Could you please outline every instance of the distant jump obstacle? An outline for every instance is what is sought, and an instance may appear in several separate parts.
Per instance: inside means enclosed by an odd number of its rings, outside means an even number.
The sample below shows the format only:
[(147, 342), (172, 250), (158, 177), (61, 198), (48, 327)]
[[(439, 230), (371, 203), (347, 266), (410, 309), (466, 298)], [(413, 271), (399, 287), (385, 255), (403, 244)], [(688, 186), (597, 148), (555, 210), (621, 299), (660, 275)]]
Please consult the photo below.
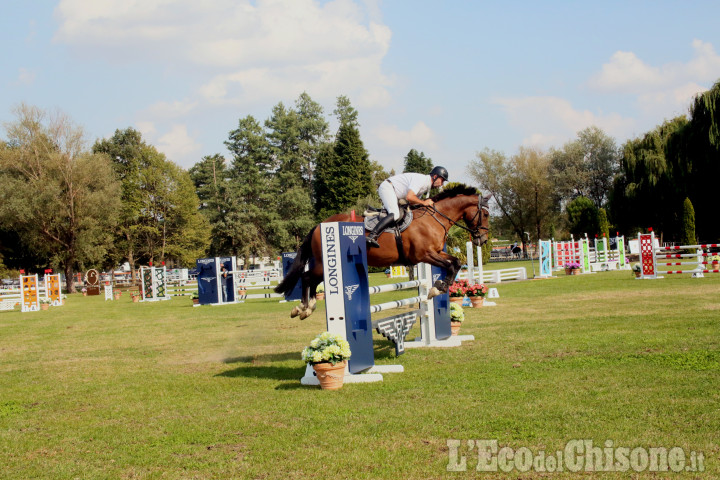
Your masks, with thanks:
[[(322, 239), (327, 331), (339, 335), (349, 342), (352, 355), (349, 359), (344, 381), (348, 383), (360, 383), (382, 381), (382, 373), (403, 372), (403, 367), (399, 365), (374, 365), (373, 329), (395, 343), (396, 354), (402, 354), (405, 348), (420, 347), (444, 347), (459, 346), (463, 340), (473, 340), (473, 335), (451, 337), (448, 294), (444, 294), (429, 300), (427, 294), (435, 279), (444, 277), (444, 273), (438, 268), (423, 264), (418, 265), (418, 280), (393, 284), (370, 287), (368, 281), (367, 254), (363, 226), (353, 222), (320, 223)], [(370, 294), (408, 289), (418, 288), (418, 295), (403, 299), (376, 305), (370, 305)], [(370, 314), (410, 305), (420, 303), (421, 308), (373, 321)], [(421, 336), (410, 342), (405, 342), (405, 337), (416, 321), (420, 315)], [(308, 365), (301, 383), (305, 385), (317, 385), (318, 381), (313, 372), (312, 366)]]
[[(663, 278), (662, 274), (691, 274), (695, 278), (702, 278), (705, 273), (720, 273), (720, 265), (718, 261), (708, 261), (708, 258), (717, 255), (706, 251), (710, 248), (720, 248), (720, 244), (709, 244), (685, 245), (659, 248), (655, 239), (654, 231), (647, 234), (639, 234), (638, 240), (640, 252), (641, 274), (638, 278), (647, 279)], [(671, 270), (660, 270), (660, 267), (681, 267), (681, 269)], [(679, 253), (680, 250), (693, 250), (697, 253)], [(710, 265), (714, 268), (706, 268)]]
[(59, 274), (48, 274), (46, 273), (41, 284), (38, 274), (28, 275), (20, 275), (20, 288), (10, 289), (4, 290), (0, 296), (0, 310), (13, 310), (17, 304), (21, 304), (21, 311), (26, 312), (39, 311), (41, 300), (45, 300), (52, 306), (61, 306), (62, 302), (61, 279)]
[[(241, 303), (247, 300), (258, 299), (276, 298), (282, 301), (299, 300), (301, 292), (298, 287), (286, 296), (272, 292), (244, 294), (238, 293), (241, 291), (262, 289), (263, 290), (271, 290), (275, 287), (270, 282), (281, 279), (281, 274), (288, 269), (294, 259), (295, 252), (291, 253), (283, 253), (283, 272), (278, 267), (255, 270), (243, 270), (238, 267), (236, 256), (203, 258), (196, 261), (198, 273), (197, 280), (197, 291), (200, 305), (219, 305)], [(225, 267), (227, 275), (223, 277), (222, 266)]]
[(609, 240), (605, 237), (595, 238), (592, 242), (587, 237), (576, 240), (571, 236), (571, 241), (562, 241), (540, 240), (540, 277), (551, 277), (553, 271), (564, 269), (567, 264), (576, 263), (580, 265), (580, 272), (584, 274), (617, 269), (631, 269), (627, 260), (625, 238), (619, 235)]

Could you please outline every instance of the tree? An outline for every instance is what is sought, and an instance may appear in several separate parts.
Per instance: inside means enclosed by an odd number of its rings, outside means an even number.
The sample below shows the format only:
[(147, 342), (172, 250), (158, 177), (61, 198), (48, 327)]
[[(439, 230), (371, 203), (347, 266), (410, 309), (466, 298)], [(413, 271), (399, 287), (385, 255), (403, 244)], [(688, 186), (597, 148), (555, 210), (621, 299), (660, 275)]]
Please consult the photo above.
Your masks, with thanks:
[(550, 154), (552, 161), (552, 174), (557, 192), (563, 199), (568, 200), (581, 195), (591, 199), (598, 209), (604, 206), (612, 189), (615, 175), (619, 172), (620, 161), (616, 145), (614, 140), (597, 127), (593, 126), (578, 132), (576, 140), (566, 143), (561, 150), (553, 150)]
[(526, 231), (534, 231), (536, 238), (540, 238), (545, 230), (545, 224), (552, 219), (557, 209), (554, 199), (549, 169), (550, 163), (548, 155), (537, 149), (521, 147), (516, 155), (508, 160), (503, 153), (487, 149), (478, 153), (476, 159), (470, 163), (468, 170), (472, 178), (484, 189), (492, 194), (499, 209), (515, 235), (523, 242), (524, 252), (527, 253)]
[(83, 131), (62, 114), (51, 117), (40, 109), (22, 104), (16, 111), (17, 120), (7, 127), (8, 140), (0, 149), (0, 223), (16, 231), (19, 239), (27, 248), (34, 250), (52, 265), (62, 269), (65, 275), (67, 292), (75, 292), (73, 274), (75, 270), (101, 263), (112, 241), (112, 232), (118, 217), (120, 185), (114, 176), (109, 159), (103, 155), (90, 153), (86, 149)]
[(597, 212), (597, 219), (598, 229), (599, 235), (603, 236), (609, 239), (610, 237), (609, 233), (610, 227), (608, 220), (607, 213), (604, 208), (599, 208)]
[(425, 157), (424, 151), (419, 153), (414, 149), (411, 149), (405, 157), (404, 160), (404, 172), (412, 172), (425, 174), (429, 174), (433, 167), (432, 159)]
[(324, 148), (318, 158), (315, 186), (316, 210), (321, 219), (348, 209), (357, 203), (358, 199), (366, 197), (374, 192), (373, 171), (368, 152), (364, 148), (357, 125), (356, 115), (351, 115), (347, 113), (351, 108), (344, 97), (339, 97), (336, 112), (340, 125), (332, 148), (328, 147)]
[(593, 235), (597, 233), (599, 228), (598, 221), (598, 210), (592, 201), (586, 197), (580, 196), (568, 203), (566, 209), (568, 220), (569, 232), (578, 237), (586, 234)]
[(686, 198), (683, 203), (683, 213), (682, 217), (683, 223), (682, 235), (680, 239), (681, 244), (686, 245), (692, 245), (696, 244), (695, 223), (695, 212), (692, 203), (689, 198)]
[(273, 171), (271, 191), (276, 195), (275, 207), (280, 217), (280, 226), (285, 234), (276, 238), (277, 245), (283, 250), (296, 249), (309, 230), (315, 225), (315, 213), (313, 209), (313, 186), (315, 175), (315, 161), (324, 149), (328, 139), (328, 125), (322, 115), (322, 108), (304, 92), (297, 101), (295, 110), (288, 109), (281, 103), (274, 107), (272, 116), (265, 122), (267, 140), (271, 159), (277, 163), (277, 169)]
[(170, 161), (154, 147), (145, 143), (142, 139), (141, 134), (132, 128), (117, 130), (111, 138), (97, 141), (93, 147), (94, 153), (103, 153), (109, 156), (122, 187), (122, 203), (119, 226), (116, 237), (116, 257), (127, 259), (133, 273), (138, 262), (151, 262), (158, 263), (168, 260), (176, 260), (184, 265), (188, 265), (207, 248), (209, 227), (199, 210), (199, 202), (189, 173)]

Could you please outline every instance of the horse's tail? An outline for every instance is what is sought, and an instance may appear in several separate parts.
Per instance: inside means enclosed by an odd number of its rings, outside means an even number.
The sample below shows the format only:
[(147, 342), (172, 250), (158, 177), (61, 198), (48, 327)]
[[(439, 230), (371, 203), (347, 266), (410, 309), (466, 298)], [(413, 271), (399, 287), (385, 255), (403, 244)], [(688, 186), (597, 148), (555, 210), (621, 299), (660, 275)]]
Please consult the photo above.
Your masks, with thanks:
[(277, 293), (286, 294), (292, 291), (304, 272), (306, 264), (307, 264), (312, 256), (312, 236), (316, 227), (315, 226), (305, 238), (299, 248), (296, 256), (290, 269), (281, 282), (275, 287), (274, 291)]

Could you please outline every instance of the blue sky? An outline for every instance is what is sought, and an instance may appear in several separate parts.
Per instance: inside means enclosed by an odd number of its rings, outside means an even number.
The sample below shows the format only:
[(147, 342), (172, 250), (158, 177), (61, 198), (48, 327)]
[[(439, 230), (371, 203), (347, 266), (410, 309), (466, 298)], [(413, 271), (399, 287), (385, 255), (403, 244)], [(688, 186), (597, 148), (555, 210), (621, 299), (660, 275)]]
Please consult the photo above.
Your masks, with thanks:
[(131, 126), (171, 159), (187, 169), (206, 155), (227, 153), (223, 143), (240, 118), (251, 115), (264, 122), (279, 101), (291, 106), (304, 90), (323, 106), (329, 119), (338, 95), (347, 95), (359, 113), (362, 138), (372, 159), (400, 172), (404, 155), (413, 147), (450, 169), (451, 179), (466, 180), (465, 168), (479, 150), (490, 148), (511, 155), (521, 146), (560, 147), (584, 128), (595, 124), (616, 139), (618, 145), (687, 110), (693, 96), (720, 80), (720, 28), (720, 3), (707, 1), (503, 2), (475, 1), (285, 0), (3, 0), (0, 21), (0, 123), (14, 120), (13, 108), (21, 102), (66, 114), (86, 131), (88, 144)]

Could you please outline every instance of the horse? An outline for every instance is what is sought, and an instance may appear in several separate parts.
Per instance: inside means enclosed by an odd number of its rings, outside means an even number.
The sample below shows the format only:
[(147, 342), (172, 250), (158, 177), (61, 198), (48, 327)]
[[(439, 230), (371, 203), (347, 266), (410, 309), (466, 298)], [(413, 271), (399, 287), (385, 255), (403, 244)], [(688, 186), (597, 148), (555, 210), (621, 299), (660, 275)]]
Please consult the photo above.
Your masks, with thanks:
[[(455, 257), (443, 251), (449, 229), (455, 224), (471, 233), (473, 244), (480, 246), (487, 242), (489, 229), (489, 200), (492, 195), (480, 196), (476, 189), (460, 184), (432, 197), (434, 206), (413, 205), (413, 219), (409, 226), (402, 232), (402, 257), (399, 252), (393, 229), (384, 232), (377, 238), (381, 248), (367, 248), (368, 266), (385, 267), (400, 263), (410, 266), (423, 262), (444, 268), (448, 273), (443, 280), (436, 280), (427, 298), (447, 292), (461, 266), (461, 262)], [(287, 274), (275, 288), (275, 292), (284, 294), (293, 290), (299, 279), (302, 281), (302, 303), (292, 309), (291, 317), (307, 318), (316, 308), (316, 286), (323, 281), (322, 246), (319, 227), (315, 226), (307, 235), (299, 248), (295, 259)], [(326, 219), (325, 222), (336, 222), (351, 221), (351, 216), (347, 214), (336, 214)], [(467, 226), (458, 223), (462, 219)]]

